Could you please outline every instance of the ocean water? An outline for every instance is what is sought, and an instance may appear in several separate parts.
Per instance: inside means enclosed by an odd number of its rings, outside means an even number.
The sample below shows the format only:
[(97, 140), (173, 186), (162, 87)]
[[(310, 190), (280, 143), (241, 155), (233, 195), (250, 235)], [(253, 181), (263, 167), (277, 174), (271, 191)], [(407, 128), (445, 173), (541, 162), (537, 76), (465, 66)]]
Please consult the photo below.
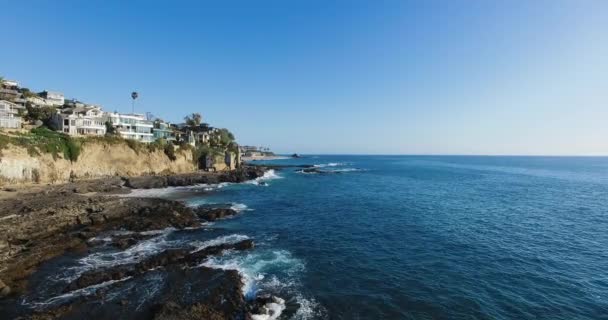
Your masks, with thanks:
[[(191, 205), (225, 205), (241, 211), (238, 216), (210, 224), (199, 230), (162, 230), (154, 237), (124, 251), (103, 250), (82, 256), (64, 257), (44, 265), (37, 275), (35, 295), (24, 299), (23, 304), (30, 307), (51, 305), (94, 292), (95, 288), (87, 288), (78, 292), (59, 294), (65, 284), (87, 270), (138, 261), (160, 250), (188, 245), (197, 248), (252, 238), (256, 244), (254, 251), (230, 252), (204, 262), (205, 266), (238, 270), (245, 281), (243, 288), (249, 298), (262, 293), (272, 293), (285, 301), (272, 306), (278, 316), (260, 319), (608, 319), (608, 158), (397, 156), (308, 156), (303, 158), (272, 161), (271, 164), (313, 164), (322, 173), (301, 173), (297, 167), (268, 172), (263, 178), (241, 184), (224, 184), (137, 191), (134, 195), (167, 197), (184, 201)], [(153, 302), (161, 284), (170, 285), (172, 280), (158, 270), (139, 280), (124, 279), (124, 286), (109, 292), (106, 299), (128, 299), (142, 306)]]
[(214, 224), (221, 234), (247, 236), (256, 240), (260, 246), (252, 252), (226, 255), (208, 262), (208, 265), (239, 269), (247, 280), (246, 289), (250, 294), (261, 291), (277, 294), (287, 301), (280, 319), (608, 319), (608, 158), (534, 157), (330, 156), (312, 156), (300, 159), (272, 161), (277, 164), (314, 164), (326, 174), (302, 174), (289, 167), (270, 175), (263, 183), (226, 186), (204, 196), (183, 195), (191, 203), (232, 203), (244, 210), (238, 217)]

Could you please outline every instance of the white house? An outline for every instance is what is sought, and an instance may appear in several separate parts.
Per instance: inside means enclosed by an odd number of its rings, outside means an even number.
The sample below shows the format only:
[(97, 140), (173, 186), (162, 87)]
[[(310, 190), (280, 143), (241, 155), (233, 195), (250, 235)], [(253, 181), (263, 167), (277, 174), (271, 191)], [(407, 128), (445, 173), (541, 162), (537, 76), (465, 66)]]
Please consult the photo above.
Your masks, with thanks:
[(2, 81), (2, 85), (4, 85), (6, 87), (20, 87), (20, 86), (19, 82), (14, 80), (5, 79), (3, 80)]
[(92, 107), (79, 107), (63, 109), (60, 114), (59, 112), (53, 116), (53, 124), (57, 130), (73, 136), (96, 135), (105, 135), (106, 131), (104, 112), (98, 107)]
[(63, 106), (65, 102), (65, 99), (63, 94), (59, 92), (44, 91), (40, 93), (39, 92), (39, 96), (46, 100), (48, 102), (53, 104), (51, 105)]
[(19, 114), (19, 110), (24, 108), (24, 107), (8, 101), (0, 100), (0, 128), (11, 128), (16, 129), (21, 127), (22, 120)]
[(56, 106), (57, 104), (56, 102), (48, 100), (38, 96), (30, 96), (32, 97), (27, 97), (26, 100), (28, 102), (35, 106), (41, 107), (48, 106)]
[(152, 133), (153, 125), (152, 121), (148, 121), (144, 115), (140, 114), (122, 114), (114, 112), (115, 113), (106, 113), (104, 118), (111, 123), (111, 124), (122, 137), (126, 139), (136, 140), (142, 142), (148, 143), (154, 141), (153, 132)]

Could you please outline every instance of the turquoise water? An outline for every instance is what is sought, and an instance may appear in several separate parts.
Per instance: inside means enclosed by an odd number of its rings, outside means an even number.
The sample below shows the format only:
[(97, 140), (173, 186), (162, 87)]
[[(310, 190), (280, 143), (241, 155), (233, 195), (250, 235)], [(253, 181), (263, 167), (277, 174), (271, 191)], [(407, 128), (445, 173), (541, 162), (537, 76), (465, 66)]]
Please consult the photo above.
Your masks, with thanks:
[(277, 172), (278, 178), (266, 180), (267, 184), (228, 185), (205, 196), (183, 195), (192, 203), (233, 203), (246, 210), (236, 218), (216, 223), (212, 236), (238, 235), (254, 238), (259, 247), (251, 253), (232, 253), (209, 262), (210, 265), (239, 269), (247, 280), (246, 291), (251, 295), (256, 292), (271, 292), (288, 300), (281, 319), (607, 319), (608, 313), (608, 158), (512, 157), (334, 156), (315, 156), (277, 161), (271, 163), (327, 165), (320, 170), (341, 172), (322, 174), (303, 174), (290, 167)]

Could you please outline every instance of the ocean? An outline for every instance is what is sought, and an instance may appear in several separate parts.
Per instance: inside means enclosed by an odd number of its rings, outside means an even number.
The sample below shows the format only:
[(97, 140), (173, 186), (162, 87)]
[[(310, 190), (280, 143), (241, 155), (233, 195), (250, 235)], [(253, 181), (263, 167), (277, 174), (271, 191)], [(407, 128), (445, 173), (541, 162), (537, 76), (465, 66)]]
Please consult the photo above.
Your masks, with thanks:
[(262, 185), (251, 184), (227, 186), (208, 196), (187, 200), (193, 203), (232, 203), (245, 210), (236, 218), (217, 223), (223, 235), (252, 237), (260, 244), (256, 251), (231, 255), (210, 261), (210, 265), (238, 269), (246, 276), (250, 293), (260, 290), (276, 294), (287, 300), (282, 319), (608, 319), (608, 158), (587, 157), (349, 156), (310, 156), (303, 158), (270, 162), (274, 164), (314, 164), (325, 174), (300, 174), (293, 167), (278, 171)]
[[(326, 156), (320, 155), (266, 162), (278, 165), (314, 165), (316, 169), (309, 173), (293, 166), (270, 171), (264, 177), (242, 184), (227, 184), (135, 191), (136, 195), (165, 197), (184, 201), (191, 205), (226, 204), (241, 212), (238, 216), (213, 223), (200, 230), (166, 231), (123, 252), (99, 252), (65, 263), (60, 261), (44, 268), (52, 271), (40, 273), (46, 283), (73, 278), (90, 268), (136, 261), (139, 257), (187, 242), (201, 247), (246, 239), (254, 239), (257, 248), (249, 251), (230, 252), (204, 262), (205, 266), (238, 270), (245, 281), (243, 287), (248, 298), (265, 292), (285, 299), (285, 305), (276, 307), (283, 319), (608, 319), (608, 157), (480, 157), (458, 156)], [(141, 304), (154, 293), (154, 284), (165, 280), (157, 273), (135, 288)], [(29, 303), (54, 303), (72, 296), (33, 298)]]

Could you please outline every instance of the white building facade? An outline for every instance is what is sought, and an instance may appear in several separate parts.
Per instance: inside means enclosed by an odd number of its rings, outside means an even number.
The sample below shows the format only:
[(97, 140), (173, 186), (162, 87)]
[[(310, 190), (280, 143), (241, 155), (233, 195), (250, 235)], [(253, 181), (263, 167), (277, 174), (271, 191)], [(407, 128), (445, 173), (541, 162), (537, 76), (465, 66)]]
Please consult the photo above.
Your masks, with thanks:
[(114, 112), (115, 113), (106, 113), (105, 120), (110, 122), (110, 123), (123, 138), (148, 143), (153, 142), (154, 138), (152, 130), (153, 129), (153, 125), (152, 121), (148, 121), (144, 115), (140, 114), (122, 114)]
[(38, 95), (43, 98), (48, 103), (52, 105), (59, 106), (63, 106), (65, 102), (65, 99), (63, 94), (59, 92), (45, 91), (42, 92)]
[(106, 131), (104, 113), (99, 107), (78, 107), (64, 110), (60, 113), (55, 114), (53, 117), (53, 121), (55, 128), (59, 131), (72, 136), (100, 136), (105, 135)]
[(7, 128), (16, 129), (21, 128), (22, 120), (19, 114), (19, 110), (24, 108), (23, 107), (14, 103), (4, 100), (0, 100), (0, 128)]

